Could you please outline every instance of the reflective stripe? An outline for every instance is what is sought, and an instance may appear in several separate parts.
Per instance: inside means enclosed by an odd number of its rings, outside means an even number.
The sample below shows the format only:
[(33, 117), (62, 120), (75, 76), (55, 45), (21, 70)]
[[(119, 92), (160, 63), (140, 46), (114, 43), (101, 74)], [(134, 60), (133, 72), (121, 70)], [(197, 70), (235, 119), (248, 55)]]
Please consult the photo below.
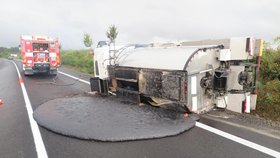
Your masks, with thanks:
[(56, 57), (56, 53), (49, 53), (49, 56), (52, 57)]
[(250, 108), (251, 104), (250, 99), (250, 95), (246, 96), (246, 107), (245, 111), (246, 113), (250, 113)]
[(27, 57), (33, 57), (33, 53), (26, 52), (25, 55)]
[(197, 111), (197, 96), (193, 96), (195, 97), (192, 97), (192, 111)]
[(259, 57), (260, 55), (261, 57), (263, 53), (264, 41), (265, 40), (261, 40), (260, 47)]
[(191, 79), (191, 93), (192, 95), (196, 95), (197, 93), (197, 80), (196, 76), (192, 76)]

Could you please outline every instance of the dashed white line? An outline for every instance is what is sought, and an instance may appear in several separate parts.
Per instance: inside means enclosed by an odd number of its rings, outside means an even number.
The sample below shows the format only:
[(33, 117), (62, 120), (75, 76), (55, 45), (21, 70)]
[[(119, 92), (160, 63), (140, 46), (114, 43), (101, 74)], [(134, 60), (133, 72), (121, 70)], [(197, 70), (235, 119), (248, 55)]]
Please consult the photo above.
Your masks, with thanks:
[(47, 152), (46, 151), (45, 146), (43, 142), (39, 128), (36, 122), (33, 117), (33, 111), (28, 95), (24, 84), (20, 73), (18, 68), (14, 61), (13, 63), (17, 71), (17, 72), (19, 79), (19, 80), (23, 94), (26, 106), (27, 111), (30, 124), (33, 137), (38, 158), (48, 158)]
[(220, 130), (209, 126), (198, 122), (196, 122), (196, 126), (203, 129), (216, 134), (223, 137), (231, 140), (246, 146), (259, 151), (274, 157), (280, 158), (280, 152), (278, 152), (274, 150), (268, 148), (255, 143), (233, 135)]
[[(233, 135), (220, 130), (209, 126), (201, 123), (200, 122), (196, 122), (196, 126), (203, 129), (218, 135), (236, 142), (246, 146), (264, 153), (274, 157), (280, 158), (280, 152), (278, 152), (274, 150), (268, 148), (255, 143), (244, 139)], [(87, 84), (90, 84), (90, 82), (83, 80), (79, 78), (73, 76), (60, 71), (57, 71), (60, 73), (64, 75), (79, 81), (83, 82)]]

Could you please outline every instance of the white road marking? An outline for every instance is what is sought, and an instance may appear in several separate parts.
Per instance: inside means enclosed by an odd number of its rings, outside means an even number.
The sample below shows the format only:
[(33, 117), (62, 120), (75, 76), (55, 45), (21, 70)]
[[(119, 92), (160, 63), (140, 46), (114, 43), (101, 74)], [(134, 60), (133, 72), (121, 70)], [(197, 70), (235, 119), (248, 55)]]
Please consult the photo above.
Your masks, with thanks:
[[(213, 115), (211, 114), (206, 114), (208, 115), (204, 115), (203, 117), (209, 119), (226, 124), (227, 124), (234, 127), (241, 128), (251, 131), (258, 134), (273, 138), (274, 139), (279, 139), (280, 141), (280, 132), (279, 130), (269, 129), (269, 130), (266, 128), (261, 129), (263, 128), (256, 129), (258, 128), (251, 127), (244, 125), (231, 122), (221, 119), (218, 118), (226, 118), (227, 120), (228, 116), (226, 117)], [(269, 133), (272, 132), (276, 134)]]
[[(76, 80), (87, 84), (90, 85), (90, 82), (76, 77), (60, 71), (57, 72), (66, 76)], [(115, 95), (116, 95), (116, 94), (110, 91), (109, 92), (110, 94)]]
[(33, 136), (34, 141), (37, 154), (37, 157), (40, 158), (48, 158), (47, 152), (46, 151), (45, 146), (43, 142), (39, 128), (36, 122), (33, 118), (33, 111), (27, 92), (24, 83), (22, 82), (22, 78), (20, 74), (19, 70), (14, 61), (13, 63), (17, 71), (20, 82), (20, 83), (22, 90), (25, 102), (28, 115), (30, 124), (31, 125), (31, 129)]
[(198, 122), (196, 122), (196, 126), (203, 129), (218, 135), (231, 140), (246, 146), (259, 151), (274, 157), (280, 158), (280, 152), (278, 152), (274, 150), (268, 148), (255, 143), (244, 139), (233, 135), (222, 131), (220, 130), (209, 126)]
[[(255, 143), (233, 135), (220, 130), (209, 126), (198, 122), (196, 122), (196, 126), (203, 129), (218, 135), (236, 142), (251, 148), (267, 154), (274, 157), (280, 158), (280, 152), (278, 152), (274, 150), (268, 148)], [(87, 84), (90, 84), (90, 82), (83, 80), (73, 76), (60, 71), (57, 71), (60, 73), (64, 75), (77, 80), (83, 82)]]
[(70, 75), (60, 71), (57, 72), (59, 73), (69, 77), (81, 82), (85, 83), (90, 85), (90, 82), (88, 81), (83, 80), (74, 76)]

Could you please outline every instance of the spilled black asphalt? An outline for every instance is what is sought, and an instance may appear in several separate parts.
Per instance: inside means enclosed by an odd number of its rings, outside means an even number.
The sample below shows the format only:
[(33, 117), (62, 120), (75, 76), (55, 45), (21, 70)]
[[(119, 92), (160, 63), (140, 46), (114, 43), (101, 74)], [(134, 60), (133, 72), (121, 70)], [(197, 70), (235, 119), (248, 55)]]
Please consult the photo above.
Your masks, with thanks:
[(78, 96), (76, 97), (55, 99), (45, 103), (35, 110), (34, 117), (38, 124), (46, 128), (64, 135), (84, 139), (88, 139), (102, 141), (119, 141), (136, 140), (158, 138), (177, 135), (194, 127), (196, 117), (191, 116), (185, 119), (182, 114), (160, 108), (154, 107), (147, 105), (140, 106), (138, 105), (128, 103), (124, 103), (114, 97), (104, 97), (96, 96), (92, 97), (88, 96)]

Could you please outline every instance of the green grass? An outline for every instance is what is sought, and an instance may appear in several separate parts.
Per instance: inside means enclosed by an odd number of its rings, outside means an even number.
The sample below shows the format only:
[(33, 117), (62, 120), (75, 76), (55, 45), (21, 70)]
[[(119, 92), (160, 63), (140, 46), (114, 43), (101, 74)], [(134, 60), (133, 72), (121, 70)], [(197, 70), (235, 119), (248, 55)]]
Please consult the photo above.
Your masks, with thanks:
[(0, 58), (8, 58), (10, 54), (17, 54), (19, 57), (19, 51), (18, 47), (12, 47), (8, 48), (4, 47), (0, 47)]
[(0, 58), (9, 58), (7, 57), (11, 54), (7, 51), (2, 51), (4, 52), (0, 52)]
[(92, 74), (93, 74), (93, 58), (91, 54), (90, 55), (88, 50), (62, 50), (61, 53), (61, 57), (62, 65), (69, 66), (81, 72)]

